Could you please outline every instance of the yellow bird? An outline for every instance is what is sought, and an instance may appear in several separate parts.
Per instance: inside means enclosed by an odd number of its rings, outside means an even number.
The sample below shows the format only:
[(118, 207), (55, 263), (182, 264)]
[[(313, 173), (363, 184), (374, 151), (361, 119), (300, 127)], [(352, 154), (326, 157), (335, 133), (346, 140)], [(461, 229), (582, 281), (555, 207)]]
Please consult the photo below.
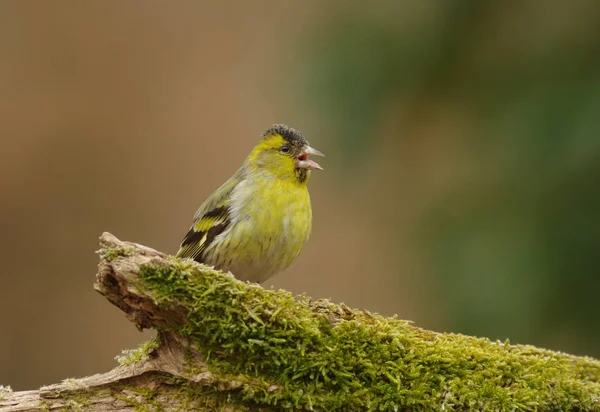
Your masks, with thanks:
[(196, 212), (193, 225), (183, 239), (177, 257), (190, 258), (224, 271), (230, 271), (239, 279), (261, 283), (278, 272), (288, 267), (300, 253), (311, 232), (312, 211), (307, 185), (312, 170), (323, 168), (309, 157), (323, 154), (310, 146), (305, 137), (295, 129), (284, 125), (275, 125), (264, 133), (239, 170), (207, 199)]

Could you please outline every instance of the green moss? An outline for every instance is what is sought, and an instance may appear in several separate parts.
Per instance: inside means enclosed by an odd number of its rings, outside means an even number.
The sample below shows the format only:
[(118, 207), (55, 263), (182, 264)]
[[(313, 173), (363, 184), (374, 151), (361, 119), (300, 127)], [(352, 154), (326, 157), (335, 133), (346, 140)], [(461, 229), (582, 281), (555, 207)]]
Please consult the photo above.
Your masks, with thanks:
[(105, 248), (100, 251), (100, 258), (109, 262), (113, 261), (121, 257), (125, 257), (132, 256), (136, 253), (136, 249), (132, 247), (121, 247), (117, 248)]
[[(67, 390), (60, 391), (50, 395), (45, 395), (54, 399), (47, 399), (41, 400), (38, 405), (39, 408), (45, 411), (50, 411), (53, 409), (58, 409), (62, 411), (74, 411), (78, 412), (88, 410), (92, 405), (91, 400), (92, 396), (98, 393), (93, 393), (86, 390), (78, 390), (71, 388), (67, 388)], [(66, 384), (69, 385), (68, 381)]]
[(143, 387), (122, 387), (117, 391), (113, 391), (111, 394), (113, 398), (123, 401), (128, 405), (134, 408), (135, 411), (144, 412), (163, 412), (164, 409), (161, 403), (157, 401), (158, 393), (156, 390)]
[(6, 395), (12, 393), (12, 388), (9, 386), (0, 385), (0, 401), (2, 401), (6, 400), (5, 394)]
[(178, 390), (176, 397), (181, 403), (181, 409), (205, 412), (220, 411), (225, 411), (246, 412), (256, 410), (240, 401), (238, 397), (234, 396), (230, 393), (218, 390), (219, 389), (203, 385), (195, 385), (186, 380), (180, 379), (176, 379), (172, 382), (177, 386)]
[(38, 404), (38, 408), (45, 412), (49, 412), (50, 411), (52, 407), (52, 403), (49, 401), (45, 400), (41, 400)]
[(140, 277), (161, 307), (184, 306), (188, 311), (188, 322), (178, 326), (178, 332), (194, 340), (207, 359), (209, 368), (223, 377), (235, 376), (244, 383), (239, 390), (229, 392), (228, 396), (248, 405), (271, 406), (284, 410), (369, 411), (413, 409), (446, 411), (472, 409), (485, 411), (506, 410), (600, 410), (600, 362), (590, 358), (580, 358), (527, 346), (514, 345), (455, 334), (440, 334), (416, 328), (406, 321), (348, 309), (325, 301), (313, 303), (306, 297), (295, 298), (286, 291), (265, 290), (259, 286), (238, 281), (231, 276), (194, 263), (174, 259), (167, 265), (149, 264), (141, 268)]
[(12, 388), (9, 386), (0, 385), (0, 401), (4, 401), (7, 399), (5, 395), (12, 393)]
[(132, 364), (136, 363), (142, 360), (147, 360), (149, 356), (154, 350), (158, 349), (160, 343), (157, 337), (143, 343), (136, 349), (122, 350), (121, 354), (116, 356), (115, 359), (120, 365), (124, 366), (128, 366)]
[(67, 399), (65, 403), (63, 410), (69, 411), (80, 412), (88, 409), (88, 407), (92, 405), (89, 403), (83, 403), (78, 401), (74, 399)]
[[(168, 410), (207, 412), (221, 411), (221, 410), (245, 412), (251, 410), (244, 406), (230, 404), (228, 394), (218, 391), (213, 388), (202, 386), (192, 390), (189, 381), (175, 378), (171, 378), (171, 386), (161, 387), (160, 390), (144, 387), (124, 386), (114, 389), (111, 393), (112, 397), (122, 401), (139, 412), (161, 412)], [(171, 405), (173, 409), (165, 409), (165, 405)], [(165, 376), (167, 382), (169, 378)]]

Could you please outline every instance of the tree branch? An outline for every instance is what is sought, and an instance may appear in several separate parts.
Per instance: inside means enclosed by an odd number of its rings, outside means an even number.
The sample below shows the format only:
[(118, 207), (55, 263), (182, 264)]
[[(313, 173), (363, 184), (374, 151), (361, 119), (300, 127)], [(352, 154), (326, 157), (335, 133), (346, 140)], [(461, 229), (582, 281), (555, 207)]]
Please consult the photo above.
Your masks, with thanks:
[(312, 301), (306, 297), (294, 297), (284, 291), (266, 290), (257, 285), (240, 282), (232, 276), (192, 262), (179, 260), (143, 246), (121, 241), (106, 232), (101, 238), (100, 263), (94, 288), (122, 311), (139, 329), (153, 328), (158, 331), (157, 338), (119, 357), (120, 365), (109, 372), (80, 379), (69, 379), (36, 391), (14, 392), (0, 386), (0, 410), (8, 412), (63, 409), (105, 411), (128, 410), (272, 411), (295, 410), (335, 411), (390, 410), (561, 410), (600, 411), (600, 361), (536, 348), (453, 334), (439, 334), (414, 327), (409, 322), (356, 310), (324, 300)]

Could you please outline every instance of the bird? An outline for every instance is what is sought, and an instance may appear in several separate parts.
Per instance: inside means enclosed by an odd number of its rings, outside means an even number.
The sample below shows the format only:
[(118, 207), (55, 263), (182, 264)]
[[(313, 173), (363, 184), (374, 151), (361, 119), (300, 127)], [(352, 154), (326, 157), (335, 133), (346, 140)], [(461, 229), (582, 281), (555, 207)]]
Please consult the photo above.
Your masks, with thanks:
[(282, 124), (276, 124), (264, 132), (258, 142), (234, 175), (208, 197), (195, 213), (192, 226), (184, 237), (176, 256), (191, 259), (225, 272), (230, 272), (239, 280), (261, 283), (288, 267), (299, 255), (311, 232), (312, 224), (312, 210), (307, 184), (312, 170), (324, 170), (309, 156), (324, 156), (321, 152), (311, 147), (304, 135), (293, 128)]

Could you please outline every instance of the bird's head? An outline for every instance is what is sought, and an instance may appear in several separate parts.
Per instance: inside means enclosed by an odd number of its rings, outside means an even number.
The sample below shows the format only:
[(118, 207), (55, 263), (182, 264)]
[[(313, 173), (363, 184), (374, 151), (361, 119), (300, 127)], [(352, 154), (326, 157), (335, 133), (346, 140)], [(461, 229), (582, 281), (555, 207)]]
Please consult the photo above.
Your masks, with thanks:
[(249, 155), (246, 163), (249, 168), (265, 172), (279, 179), (296, 181), (301, 184), (305, 184), (308, 179), (311, 170), (316, 169), (322, 170), (321, 166), (309, 157), (312, 155), (324, 156), (321, 152), (311, 147), (305, 137), (298, 131), (288, 126), (282, 125), (274, 125), (264, 133), (260, 141)]

